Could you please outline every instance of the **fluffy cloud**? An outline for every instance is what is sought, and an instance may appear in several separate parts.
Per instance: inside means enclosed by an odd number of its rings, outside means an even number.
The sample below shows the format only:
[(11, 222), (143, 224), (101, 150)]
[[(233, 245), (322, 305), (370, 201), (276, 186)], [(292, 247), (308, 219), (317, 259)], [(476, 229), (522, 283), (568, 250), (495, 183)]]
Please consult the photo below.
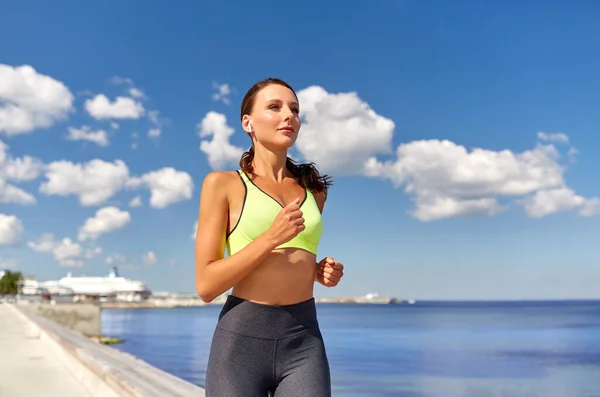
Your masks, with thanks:
[(100, 94), (91, 99), (85, 100), (85, 108), (92, 117), (98, 120), (107, 119), (139, 119), (145, 112), (143, 105), (131, 98), (118, 96), (113, 103), (104, 95)]
[(415, 218), (425, 221), (461, 216), (494, 215), (506, 208), (498, 203), (498, 197), (510, 197), (517, 198), (516, 202), (522, 204), (529, 215), (538, 217), (565, 210), (579, 208), (582, 215), (592, 215), (595, 211), (595, 201), (582, 198), (566, 188), (563, 176), (564, 168), (559, 162), (560, 154), (554, 146), (539, 144), (533, 149), (518, 153), (507, 150), (495, 151), (477, 148), (471, 150), (450, 141), (430, 140), (422, 140), (399, 145), (395, 160), (382, 162), (373, 157), (369, 159), (365, 168), (365, 175), (389, 180), (397, 187), (404, 186), (404, 190), (413, 197), (416, 207), (411, 213)]
[(60, 196), (77, 195), (81, 205), (88, 206), (100, 205), (113, 196), (125, 186), (130, 178), (127, 165), (122, 160), (116, 160), (112, 163), (97, 159), (84, 164), (77, 164), (67, 161), (57, 161), (46, 165), (45, 176), (48, 180), (40, 185), (40, 192), (47, 195), (56, 195)]
[(81, 241), (96, 239), (102, 235), (111, 232), (121, 229), (125, 226), (130, 223), (131, 219), (129, 212), (121, 210), (113, 206), (100, 208), (95, 214), (95, 216), (87, 219), (84, 224), (80, 229), (78, 235), (78, 240)]
[(0, 213), (0, 245), (15, 245), (20, 241), (23, 230), (23, 225), (20, 219), (13, 215), (8, 215)]
[(51, 253), (56, 261), (62, 266), (69, 267), (83, 267), (86, 259), (90, 259), (100, 254), (103, 250), (99, 247), (89, 248), (85, 248), (81, 245), (74, 242), (70, 238), (65, 238), (57, 242), (52, 234), (44, 234), (38, 242), (29, 242), (28, 245), (33, 251), (44, 253)]
[(212, 140), (202, 140), (200, 146), (200, 150), (206, 154), (210, 165), (212, 169), (217, 170), (222, 169), (229, 165), (237, 164), (244, 151), (242, 148), (232, 145), (229, 141), (235, 130), (229, 126), (225, 115), (212, 111), (207, 113), (201, 122), (197, 125), (198, 133), (201, 138), (212, 136)]
[(564, 186), (557, 188), (539, 191), (523, 200), (522, 203), (528, 215), (531, 217), (537, 218), (564, 211), (576, 211), (582, 216), (590, 216), (600, 214), (600, 198), (595, 198), (587, 199), (578, 195), (572, 190)]
[(130, 185), (136, 187), (140, 185), (144, 185), (150, 189), (150, 205), (154, 208), (164, 208), (177, 202), (192, 198), (193, 188), (193, 181), (191, 177), (188, 173), (182, 171), (178, 171), (170, 167), (166, 167), (159, 170), (147, 173), (138, 178), (134, 178), (129, 181)]
[(45, 173), (47, 181), (40, 184), (40, 192), (47, 195), (57, 195), (62, 196), (75, 195), (79, 197), (80, 205), (89, 206), (101, 205), (120, 191), (124, 189), (136, 189), (145, 185), (151, 192), (150, 205), (155, 208), (163, 208), (180, 201), (191, 198), (193, 190), (193, 180), (188, 173), (168, 167), (146, 173), (139, 177), (132, 177), (126, 164), (121, 160), (108, 162), (97, 158), (86, 163), (78, 164), (67, 161), (59, 161), (48, 164)]
[(8, 153), (9, 146), (0, 140), (0, 203), (14, 203), (24, 205), (36, 203), (36, 199), (30, 194), (19, 188), (9, 183), (9, 181), (17, 182), (26, 181), (30, 181), (38, 178), (42, 171), (43, 167), (43, 163), (39, 160), (35, 158), (27, 156), (15, 158)]
[(28, 65), (13, 67), (9, 65), (0, 64), (0, 132), (9, 135), (13, 135), (29, 133), (38, 128), (46, 128), (68, 117), (69, 113), (73, 111), (73, 96), (69, 89), (61, 82), (50, 77), (39, 73), (32, 67)]
[(392, 152), (392, 141), (395, 125), (393, 121), (378, 114), (354, 92), (340, 93), (329, 93), (320, 86), (311, 86), (298, 92), (301, 114), (303, 122), (296, 145), (303, 157), (310, 161), (314, 161), (320, 169), (328, 173), (332, 172), (338, 174), (361, 173), (367, 160), (377, 154), (386, 154)]
[(80, 128), (69, 127), (68, 130), (69, 132), (66, 139), (72, 141), (86, 141), (94, 143), (102, 147), (108, 146), (109, 142), (107, 132), (103, 130), (92, 131), (92, 129), (88, 126), (83, 126)]

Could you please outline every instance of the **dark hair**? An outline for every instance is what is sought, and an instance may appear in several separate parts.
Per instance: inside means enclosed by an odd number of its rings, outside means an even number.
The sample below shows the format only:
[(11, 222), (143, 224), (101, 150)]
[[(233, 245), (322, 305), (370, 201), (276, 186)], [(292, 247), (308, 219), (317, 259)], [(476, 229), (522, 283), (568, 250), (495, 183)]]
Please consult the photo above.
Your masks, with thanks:
[[(313, 192), (324, 192), (326, 195), (328, 187), (332, 185), (331, 177), (327, 175), (321, 175), (313, 162), (298, 164), (288, 156), (286, 162), (286, 167), (294, 177), (298, 179), (301, 186), (309, 189)], [(254, 103), (256, 94), (263, 88), (269, 85), (274, 84), (281, 85), (291, 90), (297, 98), (297, 95), (291, 86), (282, 80), (275, 78), (268, 78), (254, 84), (248, 91), (242, 101), (240, 118), (242, 119), (244, 115), (251, 113)], [(254, 174), (252, 163), (255, 153), (253, 143), (248, 151), (244, 152), (241, 157), (239, 164), (242, 170), (248, 174)]]

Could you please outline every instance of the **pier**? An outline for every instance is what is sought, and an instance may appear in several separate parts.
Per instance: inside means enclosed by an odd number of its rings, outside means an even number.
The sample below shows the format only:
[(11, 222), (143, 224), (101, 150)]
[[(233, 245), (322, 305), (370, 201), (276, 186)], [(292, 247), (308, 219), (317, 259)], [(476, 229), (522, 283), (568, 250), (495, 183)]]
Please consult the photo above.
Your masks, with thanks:
[(167, 373), (133, 356), (96, 342), (81, 333), (40, 315), (38, 306), (35, 310), (28, 309), (26, 304), (0, 303), (0, 350), (2, 356), (0, 360), (0, 397), (9, 397), (53, 396), (62, 397), (166, 397), (204, 397), (204, 390), (196, 385)]

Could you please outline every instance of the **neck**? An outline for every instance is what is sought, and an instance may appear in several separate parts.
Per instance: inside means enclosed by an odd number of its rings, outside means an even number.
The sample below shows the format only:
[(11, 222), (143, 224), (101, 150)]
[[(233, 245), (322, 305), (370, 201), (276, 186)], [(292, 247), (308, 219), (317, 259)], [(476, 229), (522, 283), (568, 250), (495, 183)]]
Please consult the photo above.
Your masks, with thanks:
[(262, 177), (270, 178), (277, 182), (282, 182), (284, 178), (288, 176), (289, 172), (286, 167), (287, 155), (287, 151), (275, 152), (270, 151), (256, 144), (255, 149), (255, 155), (252, 163), (255, 174)]

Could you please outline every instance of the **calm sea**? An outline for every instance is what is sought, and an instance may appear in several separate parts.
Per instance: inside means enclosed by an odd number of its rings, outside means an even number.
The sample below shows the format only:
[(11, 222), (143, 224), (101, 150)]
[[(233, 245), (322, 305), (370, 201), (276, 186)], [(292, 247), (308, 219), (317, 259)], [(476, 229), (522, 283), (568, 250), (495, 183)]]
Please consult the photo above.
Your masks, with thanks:
[[(406, 397), (600, 397), (600, 302), (583, 302), (512, 302), (450, 303), (430, 302), (411, 305), (364, 305), (318, 304), (319, 319), (326, 343), (332, 374), (334, 397), (354, 396), (371, 397), (387, 396)], [(103, 311), (104, 334), (122, 338), (126, 341), (115, 348), (131, 353), (164, 370), (203, 387), (210, 343), (220, 306), (206, 306), (197, 308), (110, 310)]]

